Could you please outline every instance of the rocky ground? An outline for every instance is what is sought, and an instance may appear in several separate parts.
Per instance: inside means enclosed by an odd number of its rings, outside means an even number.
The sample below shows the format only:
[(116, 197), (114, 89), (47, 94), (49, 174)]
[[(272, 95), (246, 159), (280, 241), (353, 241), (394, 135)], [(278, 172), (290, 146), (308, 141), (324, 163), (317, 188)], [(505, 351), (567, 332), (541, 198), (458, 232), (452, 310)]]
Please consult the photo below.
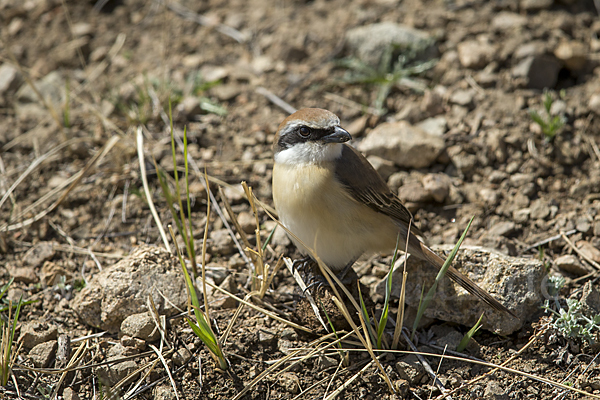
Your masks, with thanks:
[[(561, 0), (444, 1), (382, 0), (265, 2), (260, 0), (164, 2), (135, 0), (86, 2), (4, 0), (0, 7), (0, 285), (14, 280), (0, 301), (31, 300), (19, 314), (11, 380), (0, 391), (0, 397), (89, 399), (113, 393), (124, 398), (294, 399), (323, 398), (346, 384), (338, 397), (351, 399), (438, 398), (445, 389), (456, 399), (555, 399), (600, 397), (600, 369), (597, 364), (600, 303), (597, 279), (600, 268), (600, 20), (593, 1)], [(318, 107), (334, 111), (354, 138), (352, 144), (362, 151), (410, 209), (429, 243), (441, 252), (456, 242), (472, 216), (473, 222), (457, 265), (517, 314), (518, 320), (493, 312), (445, 280), (418, 331), (417, 350), (471, 359), (424, 357), (440, 379), (437, 386), (415, 354), (384, 354), (379, 359), (397, 394), (393, 394), (355, 335), (343, 347), (351, 349), (347, 365), (333, 348), (310, 352), (333, 341), (321, 330), (287, 268), (279, 269), (263, 299), (254, 298), (234, 318), (239, 302), (217, 290), (207, 289), (213, 320), (232, 368), (223, 373), (182, 317), (188, 302), (181, 266), (165, 247), (143, 188), (141, 167), (146, 166), (150, 195), (164, 227), (173, 223), (152, 160), (174, 177), (169, 130), (169, 98), (175, 133), (181, 137), (186, 127), (191, 158), (191, 219), (198, 248), (203, 243), (208, 201), (202, 173), (206, 169), (215, 201), (208, 219), (207, 280), (244, 299), (252, 288), (247, 246), (257, 249), (255, 218), (240, 183), (245, 180), (268, 211), (271, 206), (272, 141), (278, 125), (291, 111), (276, 102), (281, 99), (293, 108)], [(354, 267), (371, 310), (378, 316), (383, 302), (382, 280), (389, 269), (391, 256), (362, 258)], [(423, 287), (428, 288), (436, 271), (410, 261), (407, 288), (407, 327), (414, 315)], [(281, 255), (298, 256), (286, 235), (277, 228), (262, 257), (272, 267)], [(484, 311), (484, 325), (463, 353), (452, 352)], [(276, 225), (259, 205), (258, 218), (262, 244)], [(135, 137), (141, 132), (145, 161), (141, 165)], [(490, 369), (482, 361), (510, 367), (484, 376)], [(275, 363), (299, 348), (301, 358)], [(78, 369), (60, 373), (71, 361)], [(239, 229), (225, 209), (229, 203)], [(392, 293), (399, 294), (399, 271)], [(398, 307), (397, 296), (391, 304), (394, 317)], [(544, 303), (562, 316), (543, 310)]]

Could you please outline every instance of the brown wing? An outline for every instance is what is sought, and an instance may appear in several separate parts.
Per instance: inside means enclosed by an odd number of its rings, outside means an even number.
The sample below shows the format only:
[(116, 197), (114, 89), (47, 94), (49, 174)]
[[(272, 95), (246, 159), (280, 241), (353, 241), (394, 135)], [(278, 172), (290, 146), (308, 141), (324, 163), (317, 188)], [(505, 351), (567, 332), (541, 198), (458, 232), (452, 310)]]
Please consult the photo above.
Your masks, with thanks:
[[(378, 212), (385, 214), (408, 226), (412, 218), (412, 214), (391, 191), (381, 177), (364, 156), (352, 147), (344, 144), (341, 158), (337, 161), (335, 173), (339, 181), (343, 184), (356, 200), (361, 202)], [(416, 228), (413, 221), (411, 225), (411, 232), (420, 236), (422, 235), (418, 228)], [(360, 176), (355, 171), (361, 171)]]
[[(348, 145), (344, 145), (341, 158), (336, 165), (336, 176), (346, 187), (352, 197), (378, 212), (385, 214), (408, 226), (412, 216), (410, 212), (390, 190), (384, 181), (367, 160), (356, 150)], [(451, 266), (447, 272), (448, 276), (472, 294), (478, 297), (495, 309), (508, 313), (514, 317), (514, 314), (469, 278)], [(414, 235), (410, 235), (409, 242), (409, 251), (419, 258), (427, 260), (438, 268), (442, 267), (444, 260), (431, 250)], [(411, 233), (422, 236), (418, 229), (411, 225)], [(359, 177), (354, 171), (363, 171)]]

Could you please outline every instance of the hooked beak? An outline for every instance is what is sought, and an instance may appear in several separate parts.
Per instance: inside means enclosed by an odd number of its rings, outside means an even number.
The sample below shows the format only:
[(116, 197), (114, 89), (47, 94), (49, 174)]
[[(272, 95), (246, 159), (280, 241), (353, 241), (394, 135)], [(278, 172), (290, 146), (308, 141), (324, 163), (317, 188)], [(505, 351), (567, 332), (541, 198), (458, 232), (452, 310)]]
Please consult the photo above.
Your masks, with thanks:
[(334, 132), (330, 134), (323, 137), (322, 136), (322, 141), (326, 143), (343, 143), (348, 141), (352, 139), (351, 135), (345, 130), (343, 128), (335, 126), (337, 127), (334, 128)]

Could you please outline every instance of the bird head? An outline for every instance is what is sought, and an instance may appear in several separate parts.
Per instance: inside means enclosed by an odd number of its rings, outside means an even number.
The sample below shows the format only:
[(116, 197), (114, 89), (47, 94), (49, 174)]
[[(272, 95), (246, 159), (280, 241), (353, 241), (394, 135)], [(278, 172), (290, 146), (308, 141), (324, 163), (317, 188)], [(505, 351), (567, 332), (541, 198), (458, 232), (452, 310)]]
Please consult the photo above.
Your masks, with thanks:
[(351, 140), (351, 136), (347, 131), (340, 127), (340, 120), (336, 115), (327, 110), (315, 108), (306, 108), (298, 111), (286, 118), (279, 126), (274, 143), (275, 162), (288, 164), (317, 163), (334, 160), (340, 156), (343, 143)]

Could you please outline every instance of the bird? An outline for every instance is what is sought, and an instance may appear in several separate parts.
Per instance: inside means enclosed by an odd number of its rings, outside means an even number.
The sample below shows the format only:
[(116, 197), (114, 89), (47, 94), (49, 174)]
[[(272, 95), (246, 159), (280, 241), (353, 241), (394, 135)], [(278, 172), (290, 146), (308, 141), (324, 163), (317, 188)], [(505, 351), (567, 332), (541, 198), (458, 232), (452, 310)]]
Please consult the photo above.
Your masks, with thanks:
[[(283, 120), (279, 126), (273, 142), (274, 162), (272, 174), (272, 193), (274, 205), (281, 224), (294, 235), (288, 235), (305, 259), (312, 259), (311, 250), (336, 274), (347, 271), (362, 254), (392, 253), (399, 242), (399, 248), (440, 268), (445, 261), (421, 240), (422, 234), (413, 222), (413, 216), (364, 156), (347, 143), (353, 138), (340, 124), (340, 119), (328, 110), (316, 108), (304, 108), (295, 112)], [(494, 309), (514, 315), (511, 311), (465, 275), (450, 265), (447, 275), (471, 294), (479, 298)]]

